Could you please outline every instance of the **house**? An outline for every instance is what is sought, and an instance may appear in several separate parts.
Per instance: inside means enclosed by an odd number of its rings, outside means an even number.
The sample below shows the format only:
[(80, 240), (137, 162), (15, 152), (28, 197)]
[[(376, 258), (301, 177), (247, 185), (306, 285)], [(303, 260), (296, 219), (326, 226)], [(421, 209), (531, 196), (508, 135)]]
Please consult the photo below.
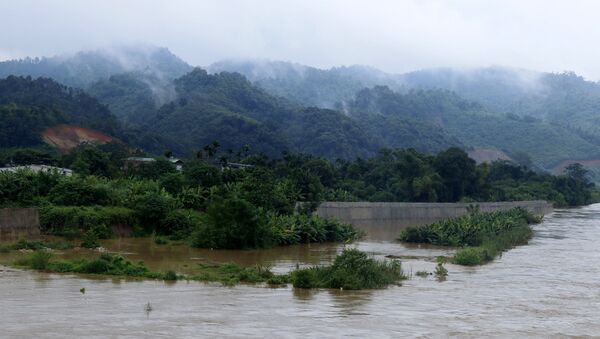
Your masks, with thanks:
[(25, 165), (21, 166), (17, 166), (7, 167), (0, 168), (0, 172), (10, 172), (27, 171), (31, 171), (36, 173), (40, 172), (53, 173), (57, 173), (61, 175), (67, 176), (71, 176), (74, 172), (70, 169), (57, 167), (53, 166), (45, 165)]
[(177, 171), (182, 171), (184, 162), (180, 159), (172, 157), (171, 156), (168, 160), (174, 165)]
[[(127, 157), (124, 162), (124, 170), (135, 168), (137, 168), (143, 164), (151, 163), (156, 161), (156, 158), (146, 157)], [(171, 157), (167, 159), (170, 163), (174, 165), (177, 171), (182, 171), (183, 167), (183, 160), (177, 158)]]

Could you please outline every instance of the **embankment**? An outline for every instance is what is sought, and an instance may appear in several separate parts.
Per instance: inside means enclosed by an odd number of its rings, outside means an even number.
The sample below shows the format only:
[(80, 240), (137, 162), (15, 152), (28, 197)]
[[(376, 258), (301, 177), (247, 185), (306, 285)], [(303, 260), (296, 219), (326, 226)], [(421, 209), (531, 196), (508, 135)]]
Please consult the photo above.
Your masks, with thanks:
[(6, 208), (4, 209), (0, 209), (0, 242), (13, 242), (22, 239), (29, 239), (27, 240), (38, 239), (40, 236), (40, 226), (38, 208)]
[(522, 207), (537, 215), (544, 215), (552, 212), (552, 205), (545, 201), (516, 201), (514, 202), (455, 203), (418, 203), (362, 202), (323, 202), (315, 213), (322, 217), (332, 217), (344, 223), (350, 224), (360, 229), (366, 230), (369, 238), (379, 240), (390, 240), (396, 238), (400, 230), (406, 227), (426, 224), (436, 221), (466, 215), (471, 207), (478, 206), (480, 211), (491, 211), (508, 209), (516, 207)]

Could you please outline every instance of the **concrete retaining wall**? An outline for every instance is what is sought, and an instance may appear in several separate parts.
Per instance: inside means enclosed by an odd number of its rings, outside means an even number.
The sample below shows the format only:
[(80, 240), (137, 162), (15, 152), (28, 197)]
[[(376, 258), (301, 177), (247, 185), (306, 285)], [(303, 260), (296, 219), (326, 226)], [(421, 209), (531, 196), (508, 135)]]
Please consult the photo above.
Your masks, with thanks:
[(7, 208), (3, 209), (0, 209), (0, 242), (13, 242), (22, 239), (29, 239), (27, 240), (39, 239), (40, 235), (40, 229), (39, 214), (37, 208)]
[(400, 229), (410, 226), (427, 224), (439, 220), (451, 218), (467, 214), (469, 206), (478, 206), (481, 211), (491, 211), (521, 207), (525, 208), (537, 215), (544, 215), (552, 212), (552, 205), (545, 201), (518, 201), (514, 202), (457, 203), (395, 203), (373, 202), (323, 202), (317, 210), (316, 214), (323, 217), (331, 217), (345, 223), (351, 224), (356, 227), (367, 231), (369, 237), (377, 239), (389, 239), (390, 236), (395, 237)]

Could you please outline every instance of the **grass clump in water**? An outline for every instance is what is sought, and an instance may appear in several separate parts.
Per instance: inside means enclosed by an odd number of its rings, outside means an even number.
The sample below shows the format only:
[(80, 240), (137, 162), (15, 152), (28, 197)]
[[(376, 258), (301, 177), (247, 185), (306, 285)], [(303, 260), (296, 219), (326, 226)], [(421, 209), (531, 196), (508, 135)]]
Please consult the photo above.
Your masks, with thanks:
[(232, 285), (240, 282), (249, 283), (256, 283), (267, 282), (274, 279), (286, 281), (285, 276), (277, 276), (271, 272), (269, 268), (258, 265), (251, 267), (245, 267), (232, 263), (228, 263), (224, 264), (199, 264), (202, 273), (189, 277), (187, 279), (201, 281), (209, 281), (220, 282), (226, 285)]
[(367, 254), (356, 249), (350, 249), (342, 251), (342, 254), (338, 255), (331, 266), (317, 266), (308, 268), (298, 269), (291, 273), (291, 281), (296, 288), (337, 288), (353, 290), (386, 288), (390, 284), (396, 284), (400, 281), (407, 278), (402, 271), (400, 262), (395, 260), (391, 261), (378, 261), (368, 256)]
[(442, 265), (446, 262), (446, 258), (442, 256), (441, 256), (437, 258), (437, 264), (434, 273), (438, 281), (445, 281), (447, 276), (448, 276), (448, 270)]
[(423, 278), (427, 277), (431, 274), (429, 272), (425, 271), (418, 271), (414, 274), (417, 276)]
[(509, 210), (489, 212), (480, 212), (476, 211), (466, 216), (440, 221), (427, 225), (404, 229), (399, 236), (400, 241), (416, 243), (427, 243), (437, 245), (462, 247), (455, 255), (452, 261), (457, 264), (464, 265), (479, 265), (489, 262), (504, 251), (518, 245), (526, 244), (531, 237), (533, 232), (529, 224), (542, 222), (540, 218), (522, 208), (514, 208)]

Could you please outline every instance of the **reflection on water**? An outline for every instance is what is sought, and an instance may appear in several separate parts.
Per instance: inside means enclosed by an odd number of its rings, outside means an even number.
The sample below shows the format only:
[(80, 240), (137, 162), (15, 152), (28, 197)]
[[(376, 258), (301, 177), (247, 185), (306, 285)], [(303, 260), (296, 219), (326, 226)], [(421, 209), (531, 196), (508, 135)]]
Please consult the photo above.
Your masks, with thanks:
[[(349, 291), (329, 290), (313, 291), (243, 285), (232, 287), (181, 281), (170, 285), (159, 281), (121, 281), (3, 269), (0, 273), (0, 323), (3, 331), (0, 336), (61, 337), (236, 337), (427, 337), (454, 336), (537, 337), (594, 336), (600, 333), (600, 250), (600, 204), (580, 209), (557, 211), (542, 224), (535, 226), (535, 235), (529, 245), (515, 248), (489, 265), (467, 268), (448, 264), (448, 280), (439, 284), (432, 275), (425, 278), (415, 277), (389, 289), (370, 291)], [(265, 251), (207, 251), (174, 246), (158, 246), (147, 240), (121, 239), (104, 243), (112, 251), (132, 253), (125, 255), (133, 260), (142, 259), (154, 269), (164, 269), (181, 261), (181, 270), (189, 269), (198, 261), (232, 261), (247, 265), (259, 263), (285, 270), (300, 264), (312, 264), (330, 261), (342, 245), (316, 245), (274, 249)], [(354, 245), (379, 257), (392, 255), (405, 258), (402, 266), (408, 273), (423, 270), (433, 272), (436, 262), (426, 259), (450, 253), (448, 249), (408, 246), (392, 242), (366, 240)], [(144, 307), (149, 301), (153, 310), (146, 313)], [(77, 254), (66, 252), (66, 256)]]

